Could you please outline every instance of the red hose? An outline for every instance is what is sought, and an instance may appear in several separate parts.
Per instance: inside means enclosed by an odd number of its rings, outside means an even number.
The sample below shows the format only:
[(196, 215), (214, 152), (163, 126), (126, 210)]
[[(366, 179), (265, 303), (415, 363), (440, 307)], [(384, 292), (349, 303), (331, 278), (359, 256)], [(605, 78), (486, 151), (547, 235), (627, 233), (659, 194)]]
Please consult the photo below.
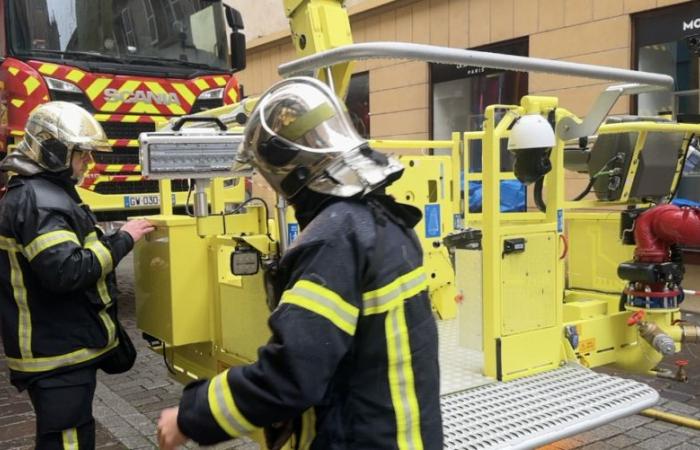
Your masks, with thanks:
[(667, 260), (669, 255), (669, 246), (673, 244), (700, 246), (700, 209), (696, 208), (680, 207), (673, 205), (659, 205), (641, 214), (635, 224), (634, 234), (636, 243), (635, 259), (640, 262), (663, 262)]

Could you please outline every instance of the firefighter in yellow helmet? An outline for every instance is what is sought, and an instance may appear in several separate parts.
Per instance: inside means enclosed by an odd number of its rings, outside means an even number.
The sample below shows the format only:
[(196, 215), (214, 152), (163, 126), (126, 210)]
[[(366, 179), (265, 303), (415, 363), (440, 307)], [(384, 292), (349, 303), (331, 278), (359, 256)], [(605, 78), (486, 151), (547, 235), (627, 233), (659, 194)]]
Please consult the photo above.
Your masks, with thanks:
[(283, 256), (272, 291), (276, 305), (269, 320), (273, 339), (259, 350), (259, 360), (250, 366), (230, 368), (210, 380), (200, 380), (186, 387), (179, 407), (162, 412), (158, 427), (161, 448), (171, 449), (191, 439), (201, 444), (212, 444), (239, 436), (259, 427), (266, 427), (269, 447), (279, 449), (290, 435), (295, 434), (298, 449), (327, 450), (363, 449), (440, 450), (443, 446), (440, 405), (437, 330), (428, 297), (420, 244), (412, 228), (420, 218), (420, 212), (383, 194), (383, 188), (401, 175), (403, 168), (397, 160), (372, 150), (356, 133), (344, 107), (329, 88), (317, 80), (303, 77), (283, 80), (262, 95), (246, 127), (236, 169), (255, 167), (275, 190), (294, 206), (302, 231)]
[(11, 174), (6, 193), (0, 201), (0, 316), (3, 342), (12, 384), (20, 390), (27, 389), (37, 417), (36, 449), (95, 448), (95, 427), (92, 411), (96, 370), (101, 367), (111, 373), (129, 369), (129, 362), (121, 359), (126, 339), (119, 340), (120, 331), (117, 324), (115, 267), (139, 239), (153, 228), (146, 220), (131, 221), (114, 234), (104, 235), (97, 225), (94, 215), (81, 201), (75, 187), (92, 161), (91, 152), (112, 151), (99, 123), (85, 110), (71, 103), (49, 102), (36, 108), (28, 117), (24, 139), (17, 149), (0, 162), (0, 171)]

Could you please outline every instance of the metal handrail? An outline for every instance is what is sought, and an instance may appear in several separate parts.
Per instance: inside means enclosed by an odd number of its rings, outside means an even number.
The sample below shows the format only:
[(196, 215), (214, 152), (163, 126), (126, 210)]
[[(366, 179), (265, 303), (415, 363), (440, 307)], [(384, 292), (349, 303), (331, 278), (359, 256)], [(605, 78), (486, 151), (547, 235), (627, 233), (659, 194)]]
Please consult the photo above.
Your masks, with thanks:
[(463, 65), (521, 71), (542, 72), (648, 85), (635, 93), (672, 88), (674, 84), (673, 78), (667, 75), (578, 63), (471, 50), (459, 49), (431, 45), (399, 42), (375, 42), (346, 45), (311, 55), (280, 65), (277, 72), (282, 76), (286, 77), (295, 75), (308, 74), (312, 71), (348, 61), (383, 58), (408, 59), (436, 63)]

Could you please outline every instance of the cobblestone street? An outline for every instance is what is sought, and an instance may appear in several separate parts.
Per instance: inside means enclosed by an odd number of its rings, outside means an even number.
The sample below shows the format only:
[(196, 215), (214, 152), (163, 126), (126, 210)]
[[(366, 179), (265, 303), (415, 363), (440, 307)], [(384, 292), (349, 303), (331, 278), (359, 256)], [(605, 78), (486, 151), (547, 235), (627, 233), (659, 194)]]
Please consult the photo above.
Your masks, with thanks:
[[(97, 422), (97, 449), (143, 449), (156, 447), (155, 425), (161, 410), (177, 404), (183, 387), (169, 378), (161, 356), (148, 350), (136, 327), (133, 294), (133, 266), (131, 257), (127, 257), (118, 268), (121, 293), (120, 302), (120, 316), (139, 352), (135, 368), (126, 374), (111, 376), (99, 372), (93, 411)], [(622, 419), (545, 447), (551, 450), (581, 449), (590, 450), (626, 448), (653, 449), (700, 449), (700, 431), (680, 427), (638, 415)], [(27, 394), (18, 392), (10, 385), (4, 355), (0, 360), (0, 449), (31, 449), (34, 441), (34, 415)], [(663, 398), (657, 408), (691, 417), (700, 418), (700, 358), (696, 357), (700, 350), (689, 348), (666, 363), (665, 367), (674, 368), (673, 361), (684, 357), (690, 361), (688, 368), (690, 380), (684, 384), (669, 380), (633, 377), (658, 389)], [(258, 447), (249, 441), (238, 440), (215, 447), (221, 449), (253, 450)], [(688, 319), (700, 321), (700, 315), (691, 315)], [(190, 443), (189, 448), (198, 447)]]

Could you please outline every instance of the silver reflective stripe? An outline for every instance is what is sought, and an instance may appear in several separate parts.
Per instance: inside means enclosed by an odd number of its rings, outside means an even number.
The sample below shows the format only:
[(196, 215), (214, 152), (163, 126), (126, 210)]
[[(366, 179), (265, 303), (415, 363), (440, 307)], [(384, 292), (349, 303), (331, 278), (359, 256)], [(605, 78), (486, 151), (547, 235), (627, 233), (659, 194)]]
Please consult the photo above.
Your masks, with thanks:
[(93, 252), (99, 260), (103, 276), (112, 271), (113, 265), (111, 252), (107, 248), (97, 237), (95, 232), (94, 232), (87, 236), (86, 241), (85, 248)]
[(415, 289), (427, 283), (426, 282), (427, 278), (422, 268), (420, 268), (401, 277), (388, 285), (397, 284), (387, 292), (379, 295), (374, 294), (379, 291), (385, 288), (381, 288), (377, 290), (363, 295), (364, 299), (364, 308), (370, 313), (375, 313), (385, 311), (397, 306), (391, 304), (401, 302), (416, 294)]
[(24, 283), (24, 279), (20, 264), (17, 256), (18, 252), (8, 252), (11, 273), (10, 276), (14, 299), (16, 303), (18, 311), (18, 333), (20, 354), (22, 358), (32, 358), (31, 338), (32, 334), (31, 315), (27, 298), (27, 291)]
[[(96, 232), (92, 232), (86, 238), (85, 248), (93, 252), (97, 257), (101, 267), (101, 276), (97, 283), (97, 290), (101, 300), (106, 305), (110, 305), (112, 302), (107, 285), (105, 280), (108, 274), (111, 272), (113, 263), (111, 253), (97, 237)], [(115, 338), (116, 330), (114, 323), (106, 311), (106, 306), (99, 314), (108, 334), (108, 338), (110, 341)]]
[(400, 450), (423, 450), (423, 444), (420, 432), (420, 413), (415, 388), (415, 380), (413, 371), (410, 344), (409, 340), (404, 307), (402, 305), (389, 311), (385, 320), (385, 329), (387, 341), (388, 370), (391, 397), (396, 417), (397, 433), (397, 445)]
[(7, 358), (9, 368), (13, 370), (25, 372), (38, 372), (47, 371), (62, 367), (78, 364), (95, 358), (105, 353), (113, 348), (117, 345), (118, 341), (115, 340), (106, 347), (101, 349), (82, 349), (63, 355), (47, 357), (29, 358)]
[(77, 428), (73, 428), (62, 431), (62, 441), (64, 450), (79, 450), (79, 443), (78, 439)]
[(21, 252), (22, 248), (13, 238), (9, 238), (4, 236), (0, 236), (0, 249), (9, 252), (11, 251), (16, 252)]
[(300, 286), (296, 284), (289, 293), (298, 295), (315, 301), (331, 310), (343, 320), (355, 328), (359, 316), (350, 313), (344, 309), (336, 302), (320, 294)]
[(208, 390), (208, 400), (210, 410), (218, 425), (233, 438), (249, 432), (255, 428), (243, 415), (236, 405), (227, 380), (227, 371), (224, 371), (213, 378), (210, 382)]
[(37, 237), (28, 245), (24, 249), (24, 254), (30, 262), (32, 260), (42, 252), (54, 246), (67, 242), (71, 242), (80, 247), (80, 243), (75, 233), (71, 231), (63, 230), (57, 230), (51, 232), (45, 233)]

